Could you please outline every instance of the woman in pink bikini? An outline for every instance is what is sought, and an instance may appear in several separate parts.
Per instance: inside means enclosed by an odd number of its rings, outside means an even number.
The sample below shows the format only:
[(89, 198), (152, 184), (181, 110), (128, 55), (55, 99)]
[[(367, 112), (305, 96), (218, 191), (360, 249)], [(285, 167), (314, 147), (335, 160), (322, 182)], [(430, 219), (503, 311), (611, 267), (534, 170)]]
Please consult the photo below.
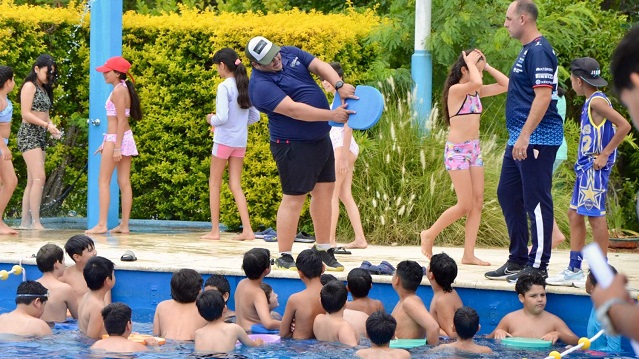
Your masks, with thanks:
[[(491, 265), (475, 256), (474, 251), (483, 206), (484, 174), (479, 138), (480, 116), (483, 110), (480, 98), (497, 95), (507, 91), (509, 80), (507, 76), (487, 64), (485, 57), (478, 49), (467, 52), (463, 52), (451, 69), (444, 86), (443, 95), (444, 114), (450, 129), (445, 149), (444, 160), (446, 168), (452, 180), (457, 197), (457, 203), (446, 210), (430, 228), (422, 231), (420, 235), (422, 253), (430, 259), (435, 238), (445, 228), (462, 217), (467, 216), (465, 228), (465, 244), (462, 264)], [(498, 83), (483, 86), (482, 71), (488, 72)]]
[(129, 233), (129, 222), (132, 205), (132, 190), (130, 180), (130, 173), (132, 156), (137, 156), (138, 152), (129, 123), (129, 117), (139, 121), (142, 117), (140, 102), (132, 82), (126, 80), (131, 65), (124, 57), (116, 56), (107, 60), (105, 64), (95, 69), (102, 73), (107, 83), (113, 85), (113, 90), (106, 102), (106, 111), (108, 123), (107, 132), (104, 136), (104, 141), (98, 150), (102, 155), (99, 178), (99, 197), (100, 207), (98, 224), (91, 229), (86, 231), (87, 234), (99, 234), (107, 232), (107, 216), (110, 198), (110, 183), (113, 172), (117, 165), (118, 181), (121, 194), (122, 207), (121, 223), (110, 231), (117, 233)]

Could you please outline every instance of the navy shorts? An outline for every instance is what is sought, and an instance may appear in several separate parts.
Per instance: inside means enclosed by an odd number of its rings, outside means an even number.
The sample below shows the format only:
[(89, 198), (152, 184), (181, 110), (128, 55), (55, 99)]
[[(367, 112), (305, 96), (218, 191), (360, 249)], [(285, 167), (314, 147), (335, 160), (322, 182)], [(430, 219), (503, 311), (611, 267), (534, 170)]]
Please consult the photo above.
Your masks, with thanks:
[(282, 192), (286, 195), (304, 195), (312, 191), (317, 183), (324, 182), (335, 182), (335, 175), (334, 154), (330, 138), (328, 134), (320, 140), (311, 142), (293, 141), (271, 141), (270, 146), (272, 155), (276, 163), (281, 182)]

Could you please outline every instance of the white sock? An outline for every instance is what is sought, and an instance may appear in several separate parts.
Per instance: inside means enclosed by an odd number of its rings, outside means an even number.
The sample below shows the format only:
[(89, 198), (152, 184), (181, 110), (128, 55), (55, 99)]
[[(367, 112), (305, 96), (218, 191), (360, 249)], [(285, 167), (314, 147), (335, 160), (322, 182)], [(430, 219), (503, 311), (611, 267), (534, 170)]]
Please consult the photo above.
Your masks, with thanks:
[(328, 251), (331, 247), (331, 245), (329, 244), (317, 244), (315, 245), (318, 250), (324, 251)]
[(280, 252), (280, 256), (285, 255), (283, 254), (287, 254), (291, 256), (292, 256), (292, 251), (282, 251), (284, 252)]

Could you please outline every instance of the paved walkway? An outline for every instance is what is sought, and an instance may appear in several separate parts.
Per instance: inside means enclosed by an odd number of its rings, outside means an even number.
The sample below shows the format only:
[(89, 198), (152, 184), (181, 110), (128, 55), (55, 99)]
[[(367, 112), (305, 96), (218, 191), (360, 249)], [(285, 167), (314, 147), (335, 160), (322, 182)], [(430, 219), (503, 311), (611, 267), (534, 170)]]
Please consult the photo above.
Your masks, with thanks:
[[(116, 262), (116, 268), (147, 271), (173, 271), (186, 267), (195, 269), (203, 273), (217, 273), (243, 276), (241, 265), (242, 253), (253, 247), (269, 248), (273, 257), (277, 255), (277, 243), (267, 243), (260, 239), (246, 242), (230, 241), (233, 235), (224, 233), (220, 241), (202, 240), (198, 237), (205, 232), (190, 232), (177, 234), (155, 233), (134, 233), (126, 235), (92, 235), (99, 254)], [(0, 236), (0, 263), (18, 263), (22, 258), (26, 264), (35, 264), (35, 259), (30, 257), (38, 251), (39, 247), (47, 243), (54, 243), (63, 247), (67, 239), (73, 235), (83, 233), (77, 230), (59, 230), (29, 231), (25, 230), (14, 236)], [(456, 287), (514, 290), (514, 286), (502, 281), (492, 281), (484, 278), (484, 272), (502, 265), (508, 256), (508, 249), (477, 249), (477, 256), (491, 263), (492, 267), (480, 267), (460, 264), (463, 248), (443, 247), (435, 246), (434, 253), (446, 252), (458, 262), (459, 274), (455, 283)], [(427, 265), (427, 260), (422, 256), (418, 246), (370, 246), (366, 249), (352, 250), (352, 255), (338, 255), (337, 259), (347, 268), (341, 273), (332, 273), (344, 280), (349, 270), (360, 266), (362, 261), (367, 260), (374, 264), (379, 264), (383, 259), (395, 265), (402, 260), (409, 259), (417, 261), (423, 265)], [(631, 287), (639, 289), (639, 254), (627, 252), (609, 254), (610, 263), (629, 277)], [(551, 275), (560, 271), (567, 266), (569, 257), (567, 250), (555, 250), (549, 271)], [(549, 292), (562, 293), (585, 294), (583, 289), (560, 287), (548, 287)], [(132, 250), (139, 259), (134, 262), (121, 262), (120, 257), (126, 250)], [(297, 273), (293, 271), (273, 270), (270, 276), (297, 278)], [(294, 243), (294, 255), (309, 247), (309, 244)], [(373, 276), (375, 282), (390, 282), (390, 276)], [(429, 284), (425, 278), (423, 284)], [(67, 257), (67, 264), (71, 262)]]

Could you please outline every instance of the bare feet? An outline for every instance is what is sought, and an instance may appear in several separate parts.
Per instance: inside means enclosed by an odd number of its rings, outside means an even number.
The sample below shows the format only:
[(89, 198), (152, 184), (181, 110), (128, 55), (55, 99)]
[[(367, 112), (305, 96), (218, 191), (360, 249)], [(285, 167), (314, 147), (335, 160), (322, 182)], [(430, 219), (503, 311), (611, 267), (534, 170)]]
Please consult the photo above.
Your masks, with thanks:
[(103, 234), (107, 233), (107, 230), (106, 225), (97, 225), (92, 228), (88, 230), (85, 231), (85, 234)]
[(119, 225), (110, 230), (111, 233), (115, 233), (128, 234), (130, 233), (128, 226), (125, 226)]
[(213, 230), (200, 237), (200, 239), (207, 239), (216, 240), (220, 240), (220, 235), (219, 231), (213, 231)]
[(35, 230), (45, 230), (46, 228), (41, 225), (43, 224), (38, 223), (37, 224), (33, 224), (30, 229)]
[(485, 266), (490, 266), (490, 263), (482, 260), (474, 256), (470, 257), (468, 257), (464, 256), (462, 259), (462, 264), (472, 265)]
[(5, 224), (0, 222), (0, 234), (4, 235), (9, 234), (17, 234), (18, 232), (14, 229), (10, 227)]
[(428, 232), (427, 230), (423, 230), (420, 234), (421, 244), (421, 250), (422, 254), (428, 258), (430, 260), (433, 254), (432, 255), (432, 250), (434, 242), (434, 238), (432, 238), (428, 237)]
[(349, 249), (363, 249), (367, 248), (368, 244), (366, 240), (365, 239), (359, 240), (357, 239), (353, 241), (345, 245), (344, 244), (344, 248)]
[(254, 234), (251, 230), (250, 232), (243, 232), (233, 238), (233, 240), (241, 241), (250, 240), (254, 240), (255, 238)]

